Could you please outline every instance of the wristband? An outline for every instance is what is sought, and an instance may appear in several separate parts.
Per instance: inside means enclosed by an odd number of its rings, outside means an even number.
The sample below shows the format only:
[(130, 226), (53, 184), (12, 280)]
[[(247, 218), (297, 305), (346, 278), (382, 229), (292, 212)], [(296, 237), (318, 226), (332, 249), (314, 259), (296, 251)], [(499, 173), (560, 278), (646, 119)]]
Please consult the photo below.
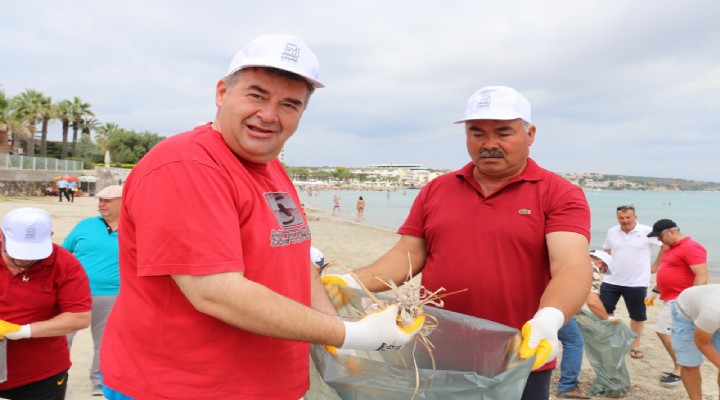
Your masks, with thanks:
[(657, 290), (657, 288), (653, 288), (652, 291), (653, 292), (657, 294), (660, 294), (660, 291)]

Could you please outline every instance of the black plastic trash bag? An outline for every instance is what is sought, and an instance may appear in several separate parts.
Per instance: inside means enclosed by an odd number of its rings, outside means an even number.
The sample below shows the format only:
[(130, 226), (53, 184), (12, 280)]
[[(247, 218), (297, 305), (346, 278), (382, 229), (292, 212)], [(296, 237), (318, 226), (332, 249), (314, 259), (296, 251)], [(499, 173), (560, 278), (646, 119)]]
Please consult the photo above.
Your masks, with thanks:
[[(428, 337), (434, 347), (431, 352), (437, 367), (433, 369), (430, 354), (417, 340), (396, 351), (361, 351), (332, 355), (321, 346), (313, 345), (311, 354), (316, 366), (325, 382), (337, 391), (338, 395), (344, 400), (409, 399), (488, 399), (507, 400), (520, 399), (535, 357), (521, 361), (517, 356), (521, 337), (517, 330), (497, 323), (432, 307), (425, 307), (426, 314), (437, 318), (438, 326)], [(358, 300), (366, 295), (362, 292), (341, 286), (343, 293), (351, 298), (351, 303), (355, 309), (361, 309)]]
[(592, 367), (596, 374), (596, 378), (591, 387), (590, 392), (593, 396), (618, 398), (626, 395), (631, 385), (629, 373), (624, 358), (631, 348), (636, 335), (632, 330), (623, 323), (618, 321), (603, 321), (587, 310), (583, 310), (575, 316), (584, 338), (586, 355)]

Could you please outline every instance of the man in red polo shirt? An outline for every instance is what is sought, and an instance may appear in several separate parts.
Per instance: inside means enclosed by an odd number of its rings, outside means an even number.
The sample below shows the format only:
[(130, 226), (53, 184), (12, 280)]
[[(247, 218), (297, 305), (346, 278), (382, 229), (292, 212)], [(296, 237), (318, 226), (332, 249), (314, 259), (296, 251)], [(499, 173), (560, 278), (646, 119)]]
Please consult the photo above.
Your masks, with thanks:
[(683, 290), (693, 286), (704, 285), (708, 283), (707, 251), (703, 246), (688, 236), (683, 235), (675, 222), (669, 219), (660, 219), (654, 225), (647, 237), (656, 237), (663, 243), (663, 248), (659, 257), (660, 263), (658, 268), (651, 272), (657, 272), (657, 288), (652, 291), (659, 291), (659, 296), (663, 303), (655, 324), (655, 331), (672, 360), (674, 365), (673, 372), (664, 372), (660, 379), (661, 385), (668, 387), (678, 386), (681, 382), (682, 367), (677, 361), (671, 342), (672, 314), (672, 305)]
[(2, 256), (0, 260), (0, 340), (7, 340), (7, 380), (0, 384), (0, 398), (19, 399), (44, 399), (61, 400), (65, 398), (68, 376), (67, 372), (71, 365), (69, 349), (66, 334), (88, 327), (90, 322), (91, 297), (88, 279), (79, 261), (66, 250), (51, 242), (51, 222), (49, 214), (43, 210), (35, 208), (18, 208), (7, 214), (2, 221)]
[(501, 323), (522, 330), (524, 339), (520, 356), (524, 358), (537, 354), (534, 371), (528, 379), (522, 399), (545, 399), (549, 397), (550, 377), (558, 347), (557, 332), (580, 308), (590, 292), (592, 273), (589, 264), (590, 210), (583, 191), (557, 175), (538, 166), (528, 155), (537, 129), (531, 124), (531, 105), (521, 94), (509, 87), (494, 86), (481, 88), (469, 99), (464, 117), (455, 123), (464, 123), (467, 149), (472, 161), (459, 170), (439, 177), (425, 186), (416, 199), (406, 221), (397, 231), (402, 236), (392, 249), (358, 275), (370, 290), (385, 290), (381, 281), (391, 279), (399, 285), (407, 279), (409, 253), (414, 275), (422, 272), (422, 284), (432, 292), (443, 286), (448, 292), (469, 289), (444, 299), (446, 309)]

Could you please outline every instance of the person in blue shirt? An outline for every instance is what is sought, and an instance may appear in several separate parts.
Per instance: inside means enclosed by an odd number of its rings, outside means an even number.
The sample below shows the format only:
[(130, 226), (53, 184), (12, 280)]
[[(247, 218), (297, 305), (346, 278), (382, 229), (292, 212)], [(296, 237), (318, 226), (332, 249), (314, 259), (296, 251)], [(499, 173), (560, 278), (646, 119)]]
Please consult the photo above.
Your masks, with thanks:
[(77, 182), (75, 181), (69, 181), (68, 184), (67, 190), (67, 194), (69, 197), (68, 201), (73, 202), (74, 202), (75, 192), (76, 194), (77, 188)]
[[(99, 216), (92, 217), (81, 220), (72, 230), (61, 245), (76, 256), (81, 263), (87, 274), (90, 283), (92, 298), (91, 329), (94, 348), (94, 354), (90, 374), (90, 378), (93, 385), (93, 395), (102, 396), (102, 390), (99, 377), (99, 352), (105, 326), (109, 314), (113, 306), (119, 290), (118, 227), (121, 205), (122, 187), (118, 185), (111, 185), (97, 192)], [(67, 336), (71, 344), (75, 332)]]

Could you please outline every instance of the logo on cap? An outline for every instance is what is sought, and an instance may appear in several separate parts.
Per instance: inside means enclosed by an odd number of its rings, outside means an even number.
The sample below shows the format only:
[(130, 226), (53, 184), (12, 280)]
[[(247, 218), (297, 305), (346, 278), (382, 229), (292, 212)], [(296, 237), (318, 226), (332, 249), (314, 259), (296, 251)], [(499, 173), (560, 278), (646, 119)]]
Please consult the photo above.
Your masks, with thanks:
[(25, 239), (29, 239), (34, 240), (36, 237), (36, 231), (34, 227), (33, 226), (29, 226), (26, 231), (25, 235)]
[(477, 104), (477, 109), (484, 108), (489, 108), (491, 103), (491, 96), (489, 95), (483, 95), (479, 100)]
[(287, 43), (285, 47), (281, 56), (281, 60), (291, 62), (296, 64), (298, 61), (300, 50), (299, 46), (294, 43)]

